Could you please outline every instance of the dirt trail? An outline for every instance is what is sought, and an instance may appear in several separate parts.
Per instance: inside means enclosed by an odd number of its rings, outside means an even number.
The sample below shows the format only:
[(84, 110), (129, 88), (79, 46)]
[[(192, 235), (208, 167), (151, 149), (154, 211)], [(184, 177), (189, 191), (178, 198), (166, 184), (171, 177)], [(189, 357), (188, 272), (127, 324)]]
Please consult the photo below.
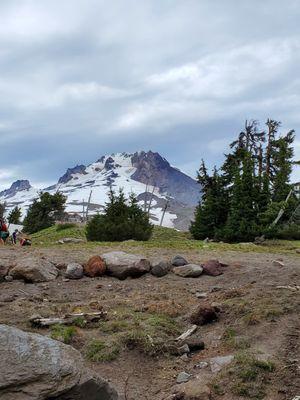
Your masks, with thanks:
[[(216, 277), (204, 276), (194, 279), (185, 279), (172, 274), (159, 278), (147, 275), (137, 279), (129, 279), (122, 281), (107, 277), (65, 282), (61, 276), (54, 282), (34, 284), (26, 284), (20, 281), (0, 283), (0, 323), (13, 325), (25, 330), (35, 330), (42, 334), (51, 334), (48, 329), (32, 329), (28, 322), (30, 316), (37, 313), (44, 316), (59, 314), (78, 308), (92, 309), (100, 304), (111, 316), (119, 306), (142, 312), (163, 312), (180, 321), (182, 327), (189, 327), (188, 316), (196, 307), (204, 302), (217, 303), (222, 309), (219, 322), (198, 328), (198, 333), (205, 342), (205, 350), (194, 354), (185, 361), (179, 357), (169, 356), (150, 357), (142, 354), (137, 350), (122, 350), (117, 358), (111, 362), (97, 363), (87, 361), (87, 365), (112, 382), (118, 389), (123, 399), (130, 400), (158, 400), (167, 399), (176, 384), (176, 378), (179, 372), (185, 371), (194, 375), (203, 373), (194, 366), (212, 357), (221, 355), (234, 354), (244, 351), (237, 342), (246, 343), (247, 350), (255, 351), (262, 359), (271, 359), (277, 367), (264, 383), (265, 399), (274, 400), (292, 400), (293, 396), (300, 395), (300, 345), (299, 304), (300, 292), (276, 287), (300, 284), (300, 257), (296, 255), (281, 255), (257, 253), (202, 251), (191, 250), (180, 253), (191, 262), (196, 263), (213, 258), (229, 264), (223, 275)], [(0, 249), (2, 259), (14, 259), (28, 253), (43, 256), (56, 263), (85, 262), (90, 256), (103, 253), (111, 248), (100, 248), (92, 251), (80, 248), (63, 248), (18, 249)], [(247, 398), (233, 392), (231, 383), (223, 376), (218, 385), (222, 388), (212, 392), (212, 398), (226, 400)], [(85, 343), (93, 337), (99, 335), (99, 328), (84, 329), (78, 327), (76, 338), (71, 344), (84, 353)], [(168, 260), (176, 254), (173, 249), (148, 249), (143, 253), (152, 260)], [(272, 264), (273, 259), (281, 259), (285, 267)], [(197, 291), (208, 294), (204, 300), (196, 297)], [(223, 339), (228, 332), (234, 332), (233, 338)]]

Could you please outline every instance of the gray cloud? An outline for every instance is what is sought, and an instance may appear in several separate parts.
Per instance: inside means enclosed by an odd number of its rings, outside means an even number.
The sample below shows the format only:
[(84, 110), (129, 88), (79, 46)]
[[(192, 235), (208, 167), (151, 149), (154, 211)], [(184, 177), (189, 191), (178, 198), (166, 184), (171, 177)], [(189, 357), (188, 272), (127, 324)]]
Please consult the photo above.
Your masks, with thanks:
[[(202, 157), (206, 158), (211, 166), (219, 163), (227, 144), (242, 127), (246, 118), (254, 118), (263, 121), (270, 117), (281, 120), (285, 129), (294, 128), (299, 131), (300, 81), (299, 69), (300, 53), (299, 0), (274, 0), (239, 2), (235, 0), (222, 1), (174, 0), (155, 1), (151, 0), (114, 0), (109, 2), (102, 0), (46, 0), (39, 2), (32, 0), (2, 0), (0, 6), (0, 126), (1, 147), (0, 188), (6, 187), (13, 179), (28, 178), (37, 184), (54, 182), (66, 168), (75, 164), (92, 162), (103, 153), (147, 149), (159, 151), (173, 163), (193, 175)], [(300, 144), (297, 138), (296, 153), (300, 159)], [(300, 178), (299, 170), (294, 177)]]

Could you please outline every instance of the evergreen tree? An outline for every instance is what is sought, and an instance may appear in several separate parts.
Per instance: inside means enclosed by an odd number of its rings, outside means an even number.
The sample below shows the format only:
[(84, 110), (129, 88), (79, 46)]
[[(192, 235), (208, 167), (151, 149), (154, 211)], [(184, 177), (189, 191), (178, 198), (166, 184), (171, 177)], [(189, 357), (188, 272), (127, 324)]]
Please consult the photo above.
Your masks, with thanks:
[(21, 209), (17, 206), (13, 209), (12, 209), (8, 216), (8, 222), (11, 224), (20, 224), (21, 214), (22, 216)]
[(216, 230), (223, 226), (227, 218), (228, 209), (227, 192), (224, 185), (224, 180), (215, 168), (212, 177), (208, 176), (203, 160), (198, 173), (198, 181), (202, 186), (203, 195), (201, 200), (195, 211), (195, 219), (191, 224), (190, 231), (193, 237), (196, 239), (214, 238), (216, 234)]
[(41, 230), (49, 227), (55, 224), (55, 221), (61, 219), (64, 213), (66, 198), (65, 196), (58, 192), (53, 195), (47, 192), (39, 194), (39, 199), (35, 199), (29, 208), (23, 224), (24, 226), (24, 231), (28, 233), (34, 233)]
[(120, 190), (117, 196), (113, 190), (110, 190), (108, 203), (106, 205), (104, 215), (97, 215), (92, 218), (87, 225), (86, 234), (88, 240), (95, 241), (122, 241), (131, 239), (138, 240), (148, 240), (152, 233), (153, 227), (149, 220), (149, 215), (138, 206), (136, 198), (133, 194), (127, 200), (122, 190)]

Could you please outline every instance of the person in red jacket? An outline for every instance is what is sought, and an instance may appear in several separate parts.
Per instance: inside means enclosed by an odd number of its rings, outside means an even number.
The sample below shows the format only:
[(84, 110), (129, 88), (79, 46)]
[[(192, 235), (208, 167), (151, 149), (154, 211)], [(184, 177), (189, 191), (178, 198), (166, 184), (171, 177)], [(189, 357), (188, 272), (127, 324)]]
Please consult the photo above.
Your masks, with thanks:
[(1, 219), (0, 222), (0, 240), (2, 244), (5, 244), (6, 239), (9, 237), (9, 234), (7, 226), (3, 219)]

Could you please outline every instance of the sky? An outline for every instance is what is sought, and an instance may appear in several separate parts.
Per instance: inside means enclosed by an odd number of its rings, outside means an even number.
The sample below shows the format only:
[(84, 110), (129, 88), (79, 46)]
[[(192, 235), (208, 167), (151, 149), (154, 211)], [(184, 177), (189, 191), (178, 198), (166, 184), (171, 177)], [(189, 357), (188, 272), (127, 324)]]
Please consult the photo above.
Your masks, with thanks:
[[(104, 154), (145, 150), (157, 151), (171, 163), (194, 177), (203, 157), (209, 166), (220, 165), (229, 144), (242, 129), (246, 119), (260, 120), (262, 128), (268, 117), (282, 121), (282, 132), (296, 129), (295, 152), (300, 160), (300, 0), (122, 0), (1, 0), (0, 5), (0, 189), (7, 188), (15, 179), (29, 179), (34, 186), (43, 187), (55, 183), (68, 167), (94, 162)], [(300, 180), (300, 167), (293, 172), (293, 180)]]

